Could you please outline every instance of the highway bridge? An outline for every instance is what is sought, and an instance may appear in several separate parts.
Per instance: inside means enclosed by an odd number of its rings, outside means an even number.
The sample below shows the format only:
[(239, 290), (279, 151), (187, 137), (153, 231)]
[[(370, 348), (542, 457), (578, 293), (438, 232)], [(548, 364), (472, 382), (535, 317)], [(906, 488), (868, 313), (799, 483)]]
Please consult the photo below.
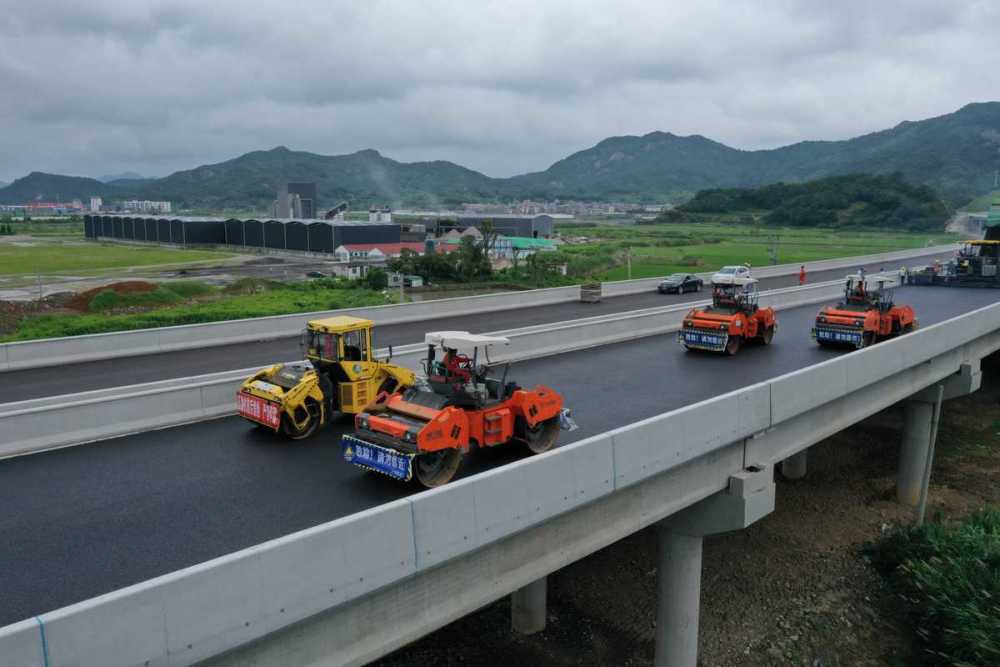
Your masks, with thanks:
[[(952, 397), (977, 388), (979, 359), (1000, 347), (1000, 309), (991, 290), (901, 288), (896, 299), (916, 307), (922, 330), (857, 353), (820, 349), (808, 338), (817, 305), (790, 306), (779, 311), (779, 333), (770, 347), (747, 347), (735, 358), (683, 352), (670, 332), (521, 361), (510, 372), (522, 384), (545, 382), (563, 392), (580, 425), (553, 453), (528, 458), (516, 446), (474, 452), (461, 480), (424, 494), (342, 463), (335, 442), (348, 424), (335, 424), (313, 441), (291, 444), (274, 440), (232, 416), (0, 461), (0, 495), (5, 533), (18, 537), (0, 546), (0, 625), (0, 653), (12, 664), (187, 664), (210, 659), (220, 664), (361, 664), (506, 594), (514, 593), (515, 627), (528, 632), (544, 624), (544, 575), (643, 527), (658, 522), (662, 537), (657, 663), (692, 666), (696, 653), (701, 538), (706, 534), (745, 527), (774, 508), (773, 466), (786, 459), (786, 475), (804, 475), (806, 447), (886, 406), (908, 398), (899, 496), (910, 503), (926, 447), (929, 415), (926, 388), (940, 383)], [(570, 303), (383, 328), (381, 344), (413, 343), (428, 328), (502, 329), (504, 324), (552, 324), (594, 309)], [(32, 396), (111, 387), (117, 374), (146, 356), (3, 374), (24, 380)], [(235, 345), (155, 355), (163, 377), (202, 354), (201, 372), (254, 365)], [(602, 305), (605, 313), (625, 313), (663, 296), (622, 296)], [(274, 348), (281, 359), (296, 357), (296, 345), (281, 339), (255, 345), (255, 353)]]

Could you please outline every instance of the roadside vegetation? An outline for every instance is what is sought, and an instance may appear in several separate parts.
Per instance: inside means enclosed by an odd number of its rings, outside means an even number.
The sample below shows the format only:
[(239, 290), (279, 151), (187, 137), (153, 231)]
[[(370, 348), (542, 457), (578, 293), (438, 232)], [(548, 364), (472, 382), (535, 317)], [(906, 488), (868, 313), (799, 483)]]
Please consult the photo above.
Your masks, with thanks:
[(983, 509), (955, 523), (934, 522), (919, 528), (902, 528), (890, 532), (869, 548), (873, 563), (889, 582), (932, 663), (952, 665), (1000, 665), (1000, 509)]
[(329, 278), (289, 283), (247, 278), (223, 288), (216, 288), (197, 281), (180, 281), (158, 285), (139, 281), (130, 281), (76, 295), (66, 303), (56, 304), (46, 314), (22, 313), (18, 318), (10, 318), (6, 333), (0, 336), (1, 342), (101, 333), (267, 316), (379, 305), (393, 302), (394, 294), (373, 290), (365, 283)]

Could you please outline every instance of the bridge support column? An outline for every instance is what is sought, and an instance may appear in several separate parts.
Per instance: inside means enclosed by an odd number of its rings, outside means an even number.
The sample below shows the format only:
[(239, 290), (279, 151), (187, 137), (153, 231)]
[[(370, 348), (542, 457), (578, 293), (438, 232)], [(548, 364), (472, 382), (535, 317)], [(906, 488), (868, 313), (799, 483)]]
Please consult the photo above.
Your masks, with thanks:
[[(931, 437), (933, 414), (938, 395), (938, 384), (916, 393), (904, 402), (904, 414), (903, 433), (897, 475), (897, 499), (900, 503), (915, 507), (919, 501), (924, 473), (931, 444)], [(940, 383), (944, 388), (942, 399), (947, 400), (967, 395), (979, 389), (981, 382), (980, 361), (962, 363), (959, 371)]]
[(934, 405), (924, 401), (909, 399), (904, 404), (904, 418), (902, 444), (900, 450), (897, 480), (897, 499), (900, 503), (915, 507), (918, 503), (924, 470), (929, 452), (931, 427)]
[(534, 634), (545, 629), (547, 614), (547, 577), (541, 577), (511, 594), (511, 606), (512, 628), (515, 632), (526, 635)]
[(730, 477), (728, 488), (658, 523), (658, 592), (654, 663), (656, 667), (697, 667), (698, 638), (703, 540), (705, 536), (744, 528), (773, 511), (775, 499), (773, 472), (769, 466), (759, 465), (750, 467)]
[(658, 528), (658, 538), (657, 621), (655, 639), (655, 667), (686, 667), (697, 665), (703, 537), (687, 535), (673, 531), (667, 526), (661, 524)]
[(796, 480), (804, 478), (807, 473), (807, 458), (808, 448), (783, 460), (781, 464), (781, 472), (783, 477), (790, 480)]

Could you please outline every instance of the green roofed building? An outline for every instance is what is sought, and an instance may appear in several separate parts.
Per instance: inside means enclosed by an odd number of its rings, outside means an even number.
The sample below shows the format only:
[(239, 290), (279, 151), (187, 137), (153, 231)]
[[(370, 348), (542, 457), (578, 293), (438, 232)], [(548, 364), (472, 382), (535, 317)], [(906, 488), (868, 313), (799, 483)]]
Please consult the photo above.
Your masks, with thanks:
[(1000, 225), (1000, 201), (994, 201), (987, 215), (986, 226), (991, 227)]

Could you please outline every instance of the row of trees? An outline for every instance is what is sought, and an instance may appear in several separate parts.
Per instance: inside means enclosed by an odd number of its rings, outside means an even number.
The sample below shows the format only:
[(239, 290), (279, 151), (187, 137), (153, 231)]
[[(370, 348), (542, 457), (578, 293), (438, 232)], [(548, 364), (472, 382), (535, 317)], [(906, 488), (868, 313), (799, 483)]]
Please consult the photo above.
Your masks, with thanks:
[(389, 260), (388, 267), (391, 271), (414, 275), (419, 275), (428, 280), (437, 280), (467, 282), (487, 280), (493, 274), (486, 239), (481, 243), (469, 237), (464, 237), (455, 251), (444, 253), (431, 252), (421, 255), (409, 249), (403, 249), (400, 257)]
[(15, 235), (16, 232), (12, 224), (8, 223), (0, 223), (0, 236), (4, 236)]
[(819, 227), (889, 227), (912, 231), (941, 231), (951, 212), (930, 187), (907, 183), (899, 173), (888, 175), (858, 174), (825, 178), (803, 183), (781, 183), (755, 188), (710, 189), (701, 191), (692, 199), (664, 217), (676, 218), (691, 213), (729, 213), (752, 210), (767, 211), (763, 218), (763, 223), (786, 226)]

